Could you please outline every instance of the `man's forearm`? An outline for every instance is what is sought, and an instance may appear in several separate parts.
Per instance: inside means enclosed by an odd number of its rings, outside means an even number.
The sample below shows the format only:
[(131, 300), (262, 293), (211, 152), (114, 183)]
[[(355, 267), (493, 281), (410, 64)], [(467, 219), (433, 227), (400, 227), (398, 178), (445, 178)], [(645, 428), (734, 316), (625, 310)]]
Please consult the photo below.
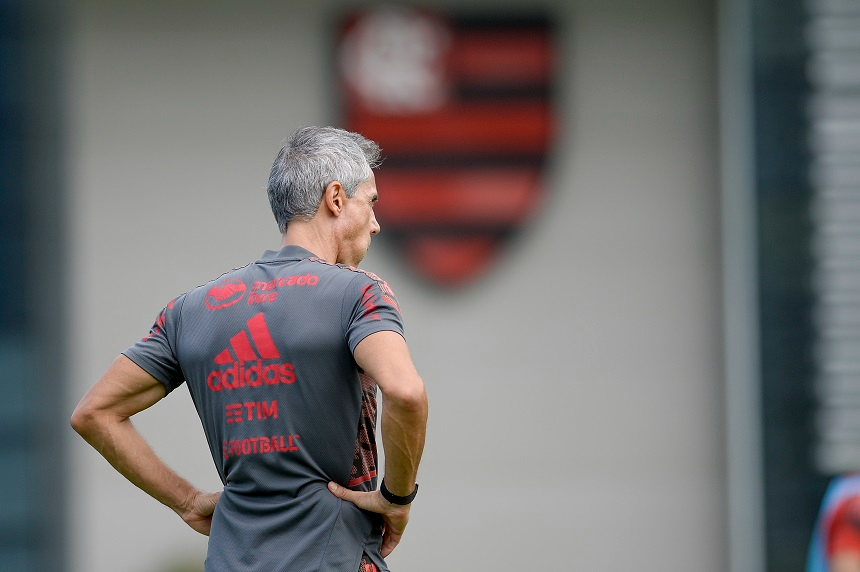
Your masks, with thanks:
[(75, 428), (87, 442), (91, 445), (119, 472), (140, 489), (182, 516), (196, 491), (195, 487), (168, 467), (157, 455), (128, 418), (124, 419), (113, 418), (109, 415), (81, 415), (75, 424)]
[(428, 406), (426, 395), (422, 390), (420, 394), (404, 399), (387, 397), (383, 396), (382, 417), (382, 438), (385, 457), (385, 472), (384, 476), (386, 488), (394, 494), (400, 496), (407, 496), (413, 491), (425, 441)]
[(111, 365), (102, 377), (85, 395), (72, 414), (70, 425), (119, 472), (139, 488), (174, 511), (197, 532), (208, 535), (211, 525), (211, 518), (220, 493), (202, 493), (172, 470), (160, 459), (131, 422), (132, 416), (152, 406), (166, 395), (165, 386), (125, 356), (120, 355)]

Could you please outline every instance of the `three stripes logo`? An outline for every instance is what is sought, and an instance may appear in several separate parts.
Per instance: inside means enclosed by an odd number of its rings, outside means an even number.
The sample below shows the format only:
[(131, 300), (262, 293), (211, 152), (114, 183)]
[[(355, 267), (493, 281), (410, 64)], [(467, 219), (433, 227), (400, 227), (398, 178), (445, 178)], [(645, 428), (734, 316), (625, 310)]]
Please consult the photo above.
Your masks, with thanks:
[(393, 238), (420, 275), (442, 286), (464, 285), (488, 269), (501, 248), (541, 204), (544, 165), (555, 138), (556, 122), (552, 104), (554, 65), (551, 19), (543, 13), (458, 16), (400, 6), (351, 13), (342, 23), (338, 52), (343, 93), (343, 125), (378, 142), (385, 153), (385, 164), (376, 177), (382, 199), (375, 210), (386, 237)]
[(271, 364), (272, 360), (280, 360), (281, 356), (268, 328), (263, 313), (258, 313), (246, 322), (247, 327), (230, 338), (228, 346), (215, 356), (214, 363), (222, 368), (213, 370), (208, 374), (207, 383), (210, 389), (215, 392), (246, 387), (255, 387), (274, 386), (280, 384), (292, 384), (297, 380), (293, 364), (277, 361)]

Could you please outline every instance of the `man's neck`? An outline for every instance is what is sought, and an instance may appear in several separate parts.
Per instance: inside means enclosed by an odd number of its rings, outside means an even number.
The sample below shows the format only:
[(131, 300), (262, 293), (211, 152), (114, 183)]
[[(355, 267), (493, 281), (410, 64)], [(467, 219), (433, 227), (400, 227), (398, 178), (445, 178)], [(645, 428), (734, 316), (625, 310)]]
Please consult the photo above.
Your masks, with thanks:
[(337, 250), (335, 244), (331, 236), (324, 233), (311, 221), (291, 221), (286, 231), (282, 236), (282, 240), (281, 247), (292, 245), (301, 247), (313, 253), (324, 261), (331, 263), (337, 263)]

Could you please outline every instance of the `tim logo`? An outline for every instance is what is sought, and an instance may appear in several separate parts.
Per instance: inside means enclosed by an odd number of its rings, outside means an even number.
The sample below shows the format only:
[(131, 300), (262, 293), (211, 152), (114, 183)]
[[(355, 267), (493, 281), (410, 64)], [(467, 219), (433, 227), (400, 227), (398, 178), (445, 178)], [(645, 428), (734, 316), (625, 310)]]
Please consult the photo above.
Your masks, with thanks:
[(238, 279), (234, 278), (229, 278), (218, 282), (207, 292), (205, 299), (206, 307), (210, 310), (216, 310), (228, 307), (237, 303), (244, 297), (247, 287), (245, 283)]
[(207, 378), (207, 384), (212, 391), (230, 390), (246, 387), (274, 386), (280, 384), (293, 384), (296, 380), (294, 366), (290, 363), (282, 362), (268, 363), (264, 365), (263, 361), (280, 360), (281, 356), (270, 334), (263, 313), (259, 313), (247, 321), (247, 330), (242, 330), (230, 338), (229, 345), (214, 358), (215, 365), (223, 367), (210, 372)]
[(385, 163), (376, 178), (381, 197), (376, 213), (384, 232), (382, 238), (395, 240), (417, 272), (441, 286), (463, 286), (489, 268), (496, 255), (540, 205), (543, 192), (543, 171), (555, 137), (556, 123), (552, 102), (554, 59), (551, 18), (543, 13), (452, 15), (400, 6), (352, 12), (341, 24), (337, 54), (344, 95), (342, 113), (344, 126), (379, 142), (385, 154)]

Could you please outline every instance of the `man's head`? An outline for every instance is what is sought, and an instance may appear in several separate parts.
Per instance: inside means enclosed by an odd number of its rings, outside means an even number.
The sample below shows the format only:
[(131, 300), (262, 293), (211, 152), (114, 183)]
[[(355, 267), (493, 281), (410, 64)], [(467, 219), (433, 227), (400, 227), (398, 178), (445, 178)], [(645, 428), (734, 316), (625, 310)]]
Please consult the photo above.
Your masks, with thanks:
[(357, 266), (364, 257), (370, 245), (372, 235), (377, 234), (380, 229), (373, 212), (378, 196), (372, 169), (380, 164), (380, 150), (377, 144), (356, 133), (329, 127), (306, 127), (298, 130), (289, 138), (278, 154), (270, 173), (268, 193), (273, 212), (285, 239), (312, 249), (326, 260)]
[(380, 164), (380, 150), (378, 145), (359, 134), (332, 127), (304, 127), (295, 131), (278, 153), (271, 170), (268, 183), (268, 194), (272, 210), (281, 232), (285, 233), (290, 220), (309, 220), (314, 217), (322, 201), (327, 187), (333, 182), (339, 182), (348, 198), (353, 198), (360, 184), (372, 178), (372, 169)]

